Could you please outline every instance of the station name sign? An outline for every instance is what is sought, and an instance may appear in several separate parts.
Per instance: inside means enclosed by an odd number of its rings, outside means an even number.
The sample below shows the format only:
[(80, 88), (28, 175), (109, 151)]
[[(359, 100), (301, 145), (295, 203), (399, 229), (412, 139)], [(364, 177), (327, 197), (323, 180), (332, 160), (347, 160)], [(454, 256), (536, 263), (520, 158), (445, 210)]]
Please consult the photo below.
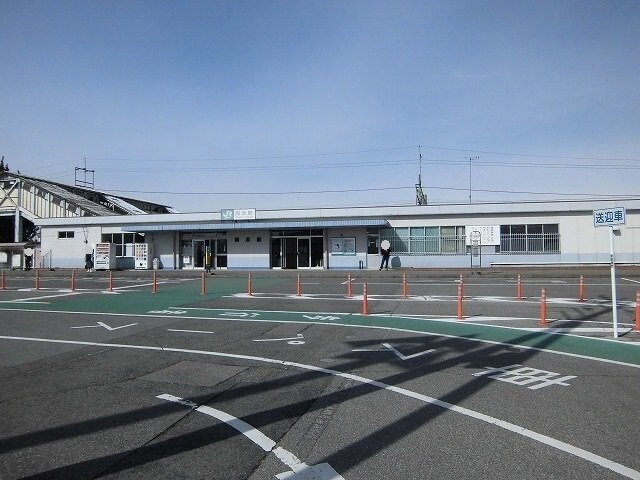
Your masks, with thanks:
[(616, 208), (602, 209), (593, 211), (593, 217), (594, 227), (607, 226), (620, 225), (626, 223), (626, 213), (624, 207), (614, 207)]
[(250, 209), (221, 209), (221, 220), (224, 221), (253, 220), (257, 219), (256, 218), (256, 209), (252, 208)]

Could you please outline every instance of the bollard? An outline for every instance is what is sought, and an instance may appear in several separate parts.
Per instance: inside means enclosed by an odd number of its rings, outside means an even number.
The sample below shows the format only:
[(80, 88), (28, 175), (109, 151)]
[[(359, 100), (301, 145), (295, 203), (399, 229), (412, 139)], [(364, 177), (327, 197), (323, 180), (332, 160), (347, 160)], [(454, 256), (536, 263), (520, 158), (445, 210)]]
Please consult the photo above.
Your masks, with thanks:
[(35, 289), (38, 290), (40, 289), (40, 284), (39, 269), (36, 268), (35, 271)]
[(463, 285), (461, 281), (458, 286), (457, 307), (457, 319), (462, 321), (463, 317)]
[(250, 297), (251, 296), (253, 295), (252, 284), (252, 279), (251, 272), (249, 272), (248, 277), (248, 289), (247, 293)]
[(362, 311), (362, 315), (368, 315), (368, 307), (367, 288), (367, 284), (365, 281), (363, 289), (363, 300)]
[(541, 294), (540, 312), (540, 316), (539, 325), (542, 326), (547, 326), (547, 318), (546, 297), (546, 289), (542, 287)]
[(153, 294), (157, 293), (158, 290), (157, 285), (157, 274), (154, 270), (153, 276), (152, 291)]
[(71, 291), (75, 291), (75, 285), (76, 287), (75, 278), (75, 269), (72, 269), (71, 276)]
[(636, 302), (635, 321), (635, 325), (636, 331), (640, 332), (640, 290), (638, 290), (636, 294)]
[(461, 287), (461, 297), (464, 297), (464, 285), (463, 276), (461, 273), (459, 279), (459, 284)]
[(517, 281), (517, 298), (518, 300), (522, 300), (523, 297), (522, 292), (522, 285), (521, 276), (522, 275), (518, 274)]
[(201, 283), (201, 295), (206, 295), (206, 281), (205, 272), (202, 272)]
[(352, 280), (350, 272), (348, 275), (347, 284), (348, 284), (347, 289), (347, 294), (348, 298), (351, 298), (353, 296), (352, 287)]
[(579, 300), (580, 302), (584, 302), (585, 300), (585, 293), (584, 276), (582, 275), (580, 276), (579, 287)]
[(298, 274), (297, 277), (296, 292), (296, 296), (300, 296), (302, 295), (301, 288), (301, 281), (300, 274)]
[(108, 290), (109, 292), (113, 292), (113, 279), (112, 272), (110, 269), (109, 274), (109, 281)]
[(6, 290), (6, 283), (5, 274), (4, 270), (2, 270), (1, 279), (1, 288), (2, 290)]
[(402, 283), (403, 287), (403, 298), (408, 298), (408, 287), (407, 282), (406, 275), (407, 274), (403, 273), (403, 279)]

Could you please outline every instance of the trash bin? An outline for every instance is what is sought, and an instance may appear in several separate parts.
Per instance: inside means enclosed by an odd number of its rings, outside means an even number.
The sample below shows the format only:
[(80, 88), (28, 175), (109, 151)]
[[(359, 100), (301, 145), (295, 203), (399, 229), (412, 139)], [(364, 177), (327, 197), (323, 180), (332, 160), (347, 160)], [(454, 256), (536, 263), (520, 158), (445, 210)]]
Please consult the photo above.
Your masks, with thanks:
[(152, 262), (153, 268), (153, 270), (158, 270), (159, 268), (159, 260), (156, 256), (156, 258), (154, 258)]

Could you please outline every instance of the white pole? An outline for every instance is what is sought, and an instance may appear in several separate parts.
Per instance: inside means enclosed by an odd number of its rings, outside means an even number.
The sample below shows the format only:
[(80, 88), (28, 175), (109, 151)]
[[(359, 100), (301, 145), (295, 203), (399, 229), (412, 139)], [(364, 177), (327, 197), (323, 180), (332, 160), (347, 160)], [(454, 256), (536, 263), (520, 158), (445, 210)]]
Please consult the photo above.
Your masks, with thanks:
[(614, 243), (614, 228), (612, 225), (609, 227), (610, 231), (610, 251), (611, 273), (612, 306), (613, 320), (613, 328), (614, 338), (618, 338), (618, 330), (617, 307), (616, 282), (615, 266)]

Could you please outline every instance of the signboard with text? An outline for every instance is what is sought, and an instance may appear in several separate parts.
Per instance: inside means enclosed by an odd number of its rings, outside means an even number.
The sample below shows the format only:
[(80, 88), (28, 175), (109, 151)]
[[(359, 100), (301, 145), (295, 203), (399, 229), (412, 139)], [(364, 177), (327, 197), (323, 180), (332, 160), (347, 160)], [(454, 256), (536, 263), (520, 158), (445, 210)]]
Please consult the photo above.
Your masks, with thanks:
[(484, 225), (482, 226), (465, 226), (466, 241), (466, 245), (472, 245), (472, 235), (475, 231), (474, 238), (479, 234), (479, 245), (500, 245), (500, 225)]
[(256, 209), (221, 209), (221, 220), (224, 221), (253, 220), (257, 219), (256, 218)]
[(602, 209), (593, 211), (593, 217), (594, 227), (607, 226), (620, 225), (626, 223), (626, 213), (624, 207), (614, 207), (616, 208)]

